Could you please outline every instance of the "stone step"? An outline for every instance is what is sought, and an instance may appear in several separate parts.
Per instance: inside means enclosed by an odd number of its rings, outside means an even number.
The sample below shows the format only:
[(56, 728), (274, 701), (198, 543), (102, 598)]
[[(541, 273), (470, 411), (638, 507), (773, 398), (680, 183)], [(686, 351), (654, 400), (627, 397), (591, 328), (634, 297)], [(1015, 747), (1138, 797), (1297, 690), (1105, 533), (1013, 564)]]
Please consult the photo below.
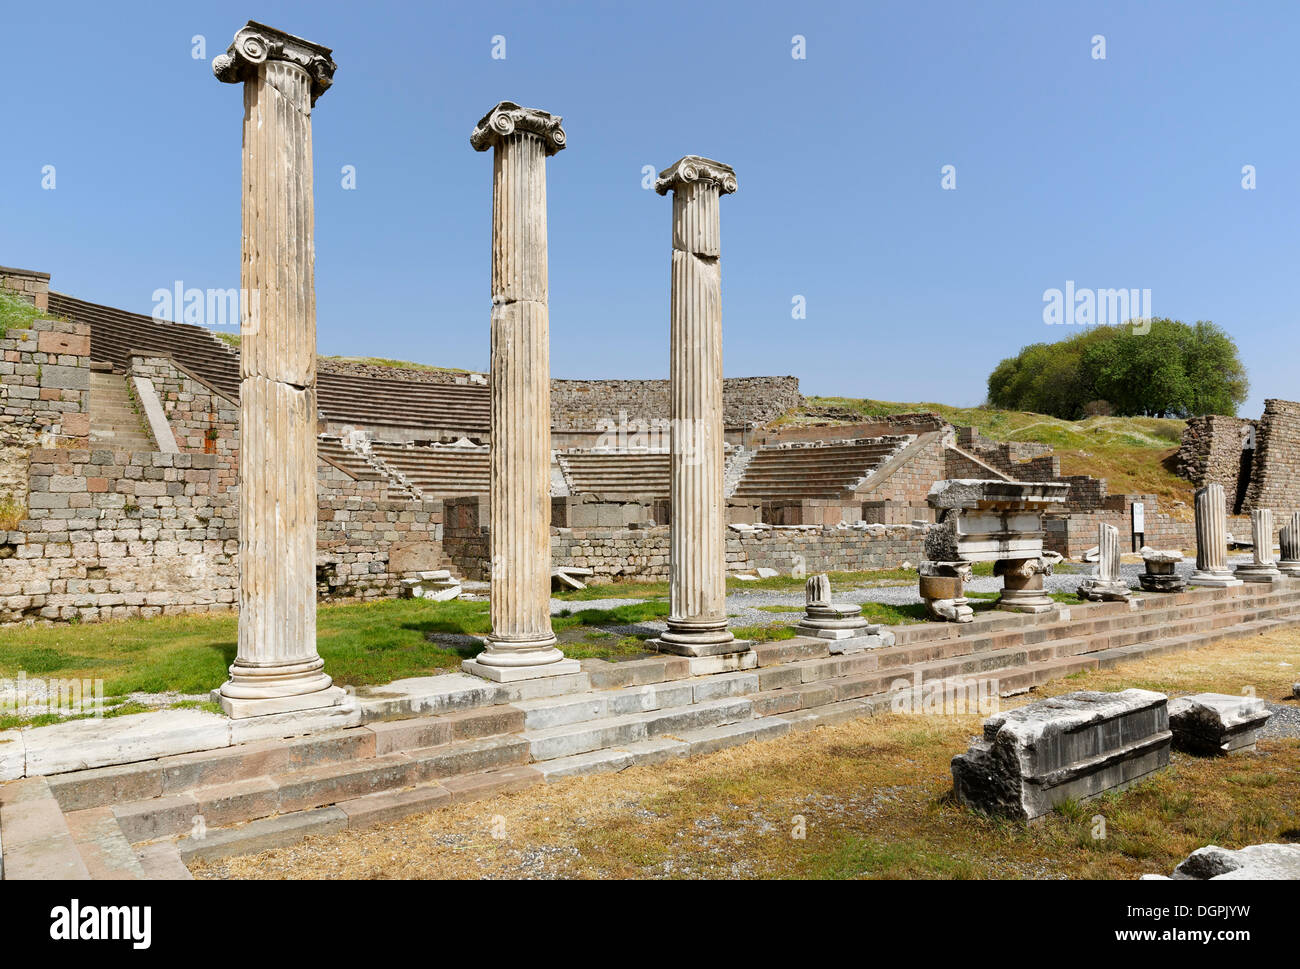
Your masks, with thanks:
[(366, 795), (403, 789), (419, 784), (526, 764), (530, 745), (519, 736), (506, 736), (473, 739), (445, 745), (244, 778), (92, 810), (110, 811), (128, 842), (135, 844), (184, 835), (202, 840), (198, 831), (229, 826), (276, 815), (294, 814)]
[(557, 675), (508, 683), (494, 683), (468, 674), (458, 673), (405, 679), (374, 688), (362, 688), (357, 691), (363, 722), (400, 719), (448, 713), (532, 699), (586, 692), (592, 689), (591, 677), (584, 671), (578, 673)]
[(752, 715), (752, 704), (741, 696), (700, 702), (648, 712), (638, 712), (527, 731), (521, 735), (528, 744), (532, 761), (541, 762), (634, 743), (662, 736), (749, 719)]

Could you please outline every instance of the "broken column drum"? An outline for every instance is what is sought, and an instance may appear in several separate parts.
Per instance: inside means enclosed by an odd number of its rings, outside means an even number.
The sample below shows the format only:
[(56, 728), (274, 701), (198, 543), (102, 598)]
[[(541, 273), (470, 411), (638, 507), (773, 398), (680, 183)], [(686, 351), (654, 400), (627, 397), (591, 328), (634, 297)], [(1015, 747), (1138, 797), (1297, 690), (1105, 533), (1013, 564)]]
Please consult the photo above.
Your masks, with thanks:
[(1192, 585), (1215, 587), (1227, 587), (1241, 585), (1242, 579), (1235, 577), (1227, 562), (1227, 536), (1225, 496), (1222, 484), (1211, 483), (1195, 491), (1195, 523), (1197, 546), (1197, 565), (1188, 582)]
[(1251, 513), (1253, 562), (1235, 567), (1234, 575), (1247, 582), (1266, 583), (1279, 581), (1284, 577), (1273, 556), (1273, 514), (1271, 509), (1256, 509)]
[(1128, 601), (1131, 597), (1131, 590), (1121, 575), (1121, 557), (1118, 527), (1104, 523), (1099, 523), (1098, 528), (1099, 534), (1098, 543), (1099, 553), (1098, 572), (1096, 576), (1083, 581), (1077, 591), (1080, 596), (1093, 601)]

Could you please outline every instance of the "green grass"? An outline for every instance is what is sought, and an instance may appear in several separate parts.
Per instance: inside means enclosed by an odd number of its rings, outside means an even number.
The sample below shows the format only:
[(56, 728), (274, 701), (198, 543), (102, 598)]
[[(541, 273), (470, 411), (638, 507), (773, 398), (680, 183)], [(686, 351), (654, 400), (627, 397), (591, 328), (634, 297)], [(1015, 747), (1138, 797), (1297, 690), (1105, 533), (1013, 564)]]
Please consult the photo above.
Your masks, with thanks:
[(4, 293), (0, 293), (0, 339), (4, 338), (10, 329), (26, 329), (30, 327), (33, 321), (48, 315), (37, 309), (34, 304), (20, 298)]
[(460, 368), (423, 364), (414, 362), (374, 357), (336, 356), (323, 356), (322, 359), (348, 363), (431, 372), (464, 373), (470, 373), (471, 371)]
[[(1107, 479), (1110, 493), (1143, 493), (1191, 503), (1192, 485), (1174, 473), (1172, 458), (1180, 444), (1186, 422), (1173, 419), (1137, 417), (1093, 417), (1078, 421), (1069, 421), (1041, 414), (984, 407), (965, 408), (930, 402), (903, 403), (840, 397), (807, 397), (806, 407), (831, 407), (864, 418), (931, 411), (952, 424), (975, 427), (981, 434), (996, 441), (1041, 443), (1052, 447), (1060, 460), (1063, 475), (1088, 475)], [(795, 424), (826, 420), (805, 412), (789, 415), (783, 422)]]
[[(103, 679), (105, 696), (171, 692), (201, 695), (222, 684), (237, 650), (237, 618), (231, 614), (163, 617), (68, 626), (0, 628), (0, 677), (16, 678), (20, 671), (30, 678)], [(365, 686), (457, 667), (462, 659), (478, 653), (480, 646), (467, 644), (457, 648), (428, 639), (430, 633), (482, 635), (490, 631), (489, 606), (487, 602), (392, 599), (358, 604), (324, 605), (318, 609), (318, 649), (332, 677), (341, 685)], [(639, 638), (596, 634), (601, 625), (633, 625), (668, 615), (667, 602), (645, 602), (605, 610), (585, 609), (554, 616), (552, 625), (566, 654), (578, 658), (621, 656), (645, 649)]]

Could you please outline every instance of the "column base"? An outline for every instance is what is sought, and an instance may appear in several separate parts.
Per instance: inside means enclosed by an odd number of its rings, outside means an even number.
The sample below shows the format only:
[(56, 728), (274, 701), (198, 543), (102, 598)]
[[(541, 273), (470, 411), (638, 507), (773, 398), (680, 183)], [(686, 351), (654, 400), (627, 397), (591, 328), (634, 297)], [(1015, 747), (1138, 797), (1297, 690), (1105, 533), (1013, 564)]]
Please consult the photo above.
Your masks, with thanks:
[(1234, 575), (1245, 582), (1260, 583), (1270, 583), (1280, 581), (1283, 577), (1282, 573), (1276, 566), (1270, 565), (1257, 566), (1251, 565), (1242, 565), (1235, 568)]
[(748, 642), (736, 640), (734, 636), (726, 627), (726, 620), (695, 624), (682, 623), (669, 618), (669, 629), (659, 637), (649, 641), (658, 651), (689, 657), (705, 657), (746, 651), (750, 648)]
[(1240, 578), (1236, 578), (1231, 571), (1225, 570), (1221, 571), (1195, 571), (1188, 577), (1188, 584), (1194, 586), (1215, 587), (1219, 588), (1240, 586), (1244, 584)]
[(1284, 576), (1294, 578), (1300, 578), (1300, 561), (1293, 561), (1283, 560), (1278, 563), (1278, 569)]
[(474, 659), (463, 660), (461, 668), (463, 672), (495, 682), (504, 683), (577, 673), (581, 672), (580, 661), (563, 658), (562, 652), (560, 660), (537, 665), (521, 666), (496, 666), (482, 663), (485, 653)]
[(1142, 590), (1147, 592), (1174, 593), (1185, 591), (1187, 587), (1187, 579), (1181, 575), (1164, 573), (1141, 573), (1138, 578)]
[(1081, 583), (1077, 592), (1080, 597), (1093, 601), (1128, 601), (1132, 596), (1132, 589), (1123, 581), (1112, 582), (1107, 580), (1089, 579)]

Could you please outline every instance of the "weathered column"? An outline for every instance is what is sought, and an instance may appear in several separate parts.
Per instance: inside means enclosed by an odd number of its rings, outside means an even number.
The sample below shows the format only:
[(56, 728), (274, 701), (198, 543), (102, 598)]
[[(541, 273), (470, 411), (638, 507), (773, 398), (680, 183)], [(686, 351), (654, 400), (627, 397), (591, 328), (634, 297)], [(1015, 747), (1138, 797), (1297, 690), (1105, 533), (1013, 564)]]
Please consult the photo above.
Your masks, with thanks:
[(671, 473), (670, 496), (670, 613), (667, 630), (656, 642), (661, 650), (696, 657), (748, 651), (749, 643), (736, 640), (727, 627), (726, 609), (723, 387), (720, 277), (720, 197), (737, 189), (735, 173), (729, 166), (697, 156), (685, 156), (660, 174), (654, 186), (660, 195), (673, 191), (670, 362)]
[(239, 531), (240, 601), (238, 652), (218, 699), (228, 715), (235, 718), (329, 706), (343, 701), (343, 691), (332, 685), (317, 651), (315, 568), (317, 513), (316, 401), (313, 176), (310, 114), (316, 99), (329, 87), (335, 68), (329, 49), (250, 21), (212, 66), (219, 81), (244, 84), (242, 187), (241, 446), (239, 465)]
[(1234, 571), (1235, 576), (1247, 582), (1256, 582), (1265, 583), (1279, 581), (1283, 576), (1276, 563), (1273, 553), (1273, 514), (1271, 509), (1265, 508), (1251, 511), (1252, 531), (1252, 563), (1238, 566)]
[(1215, 587), (1236, 586), (1242, 584), (1242, 580), (1235, 577), (1227, 562), (1227, 538), (1225, 497), (1222, 484), (1211, 483), (1195, 491), (1195, 516), (1197, 547), (1197, 562), (1196, 569), (1189, 578), (1189, 584)]
[(1118, 527), (1104, 523), (1098, 523), (1098, 541), (1099, 555), (1097, 575), (1082, 582), (1078, 590), (1078, 595), (1093, 601), (1113, 601), (1128, 600), (1131, 596), (1131, 590), (1121, 574), (1121, 553)]
[(1281, 559), (1278, 564), (1279, 570), (1285, 575), (1292, 577), (1300, 578), (1300, 510), (1292, 514), (1289, 524), (1283, 527), (1280, 533)]
[(550, 549), (550, 400), (546, 175), (546, 158), (563, 149), (566, 141), (559, 116), (502, 101), (478, 122), (470, 137), (475, 151), (494, 149), (490, 377), (492, 430), (490, 482), (491, 624), (485, 651), (462, 665), (464, 670), (499, 682), (579, 671), (578, 661), (564, 659), (550, 623), (551, 554)]

